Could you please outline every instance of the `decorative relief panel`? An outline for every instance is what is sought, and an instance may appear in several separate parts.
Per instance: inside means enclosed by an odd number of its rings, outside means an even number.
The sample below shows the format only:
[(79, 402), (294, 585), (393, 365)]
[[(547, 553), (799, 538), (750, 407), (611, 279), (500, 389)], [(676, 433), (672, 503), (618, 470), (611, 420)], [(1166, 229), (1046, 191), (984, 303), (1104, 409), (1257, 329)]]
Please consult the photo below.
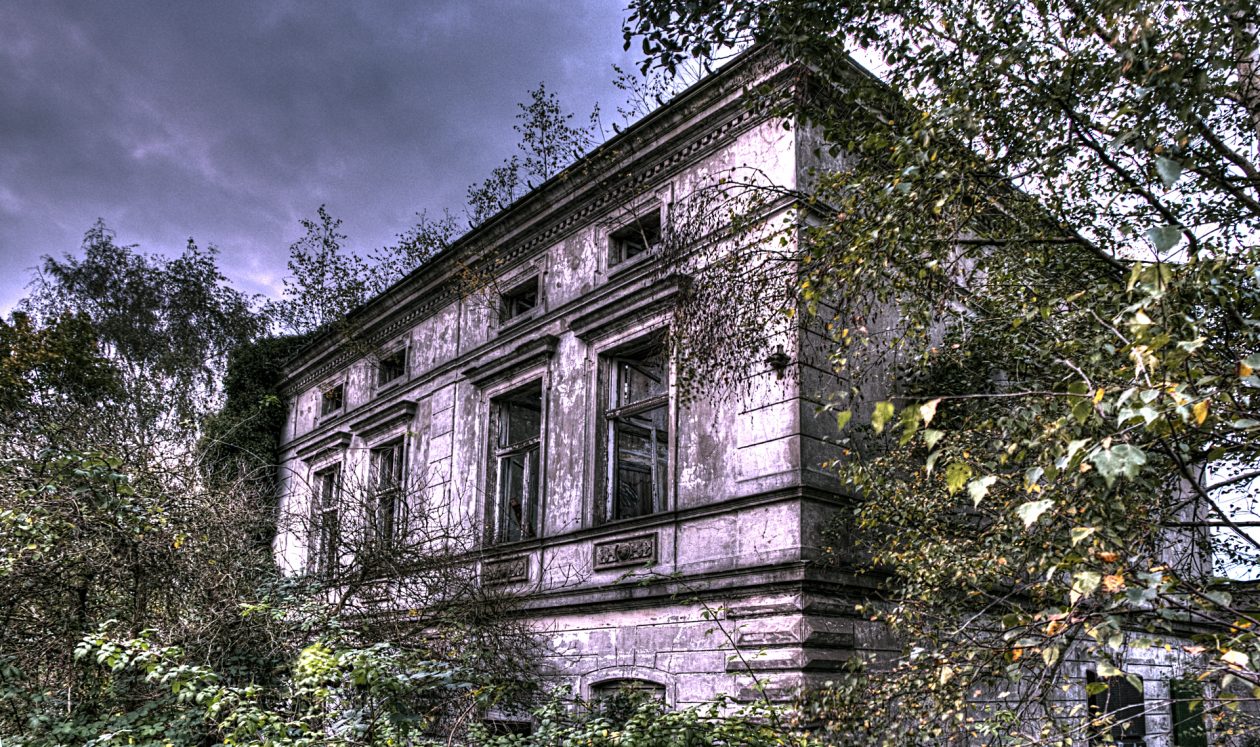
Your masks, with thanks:
[(594, 544), (594, 566), (596, 570), (632, 565), (650, 565), (656, 563), (657, 553), (657, 538), (656, 533)]
[(494, 585), (529, 580), (529, 567), (528, 556), (523, 555), (510, 558), (482, 563), (482, 583), (486, 585)]

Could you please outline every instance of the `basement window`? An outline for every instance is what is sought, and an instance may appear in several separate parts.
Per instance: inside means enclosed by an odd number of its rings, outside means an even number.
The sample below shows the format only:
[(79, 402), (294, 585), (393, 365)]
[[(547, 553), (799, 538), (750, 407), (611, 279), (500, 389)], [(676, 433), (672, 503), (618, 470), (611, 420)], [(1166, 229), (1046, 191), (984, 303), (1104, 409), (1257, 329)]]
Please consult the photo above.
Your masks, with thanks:
[(613, 232), (610, 236), (610, 266), (619, 264), (639, 256), (648, 254), (657, 250), (661, 244), (662, 228), (659, 211), (654, 211)]

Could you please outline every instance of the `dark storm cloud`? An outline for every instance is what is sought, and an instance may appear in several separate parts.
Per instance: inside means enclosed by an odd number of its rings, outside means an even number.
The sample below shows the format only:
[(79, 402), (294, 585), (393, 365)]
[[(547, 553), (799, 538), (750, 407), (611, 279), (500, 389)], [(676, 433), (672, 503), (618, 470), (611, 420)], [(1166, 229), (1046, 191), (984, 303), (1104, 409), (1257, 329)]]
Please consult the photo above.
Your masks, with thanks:
[(582, 119), (596, 100), (612, 109), (611, 65), (633, 63), (620, 49), (621, 2), (477, 2), (446, 0), (404, 3), (316, 2), (59, 2), (20, 0), (0, 5), (0, 310), (12, 305), (40, 255), (76, 251), (83, 232), (100, 216), (125, 241), (148, 251), (177, 252), (188, 238), (220, 247), (224, 268), (247, 291), (273, 292), (283, 274), (287, 244), (301, 232), (296, 222), (324, 202), (344, 223), (353, 245), (366, 250), (389, 242), (421, 210), (461, 209), (466, 186), (482, 177), (514, 148), (516, 103), (542, 80)]

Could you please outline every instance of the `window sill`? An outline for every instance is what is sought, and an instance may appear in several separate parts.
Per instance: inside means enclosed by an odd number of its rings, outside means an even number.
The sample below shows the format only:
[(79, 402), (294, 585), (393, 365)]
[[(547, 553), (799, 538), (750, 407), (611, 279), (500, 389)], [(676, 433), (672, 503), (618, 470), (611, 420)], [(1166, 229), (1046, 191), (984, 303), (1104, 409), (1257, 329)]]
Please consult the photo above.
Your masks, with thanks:
[(617, 278), (630, 273), (634, 269), (642, 267), (649, 263), (655, 258), (659, 256), (659, 250), (649, 250), (636, 255), (635, 256), (618, 262), (609, 266), (607, 274), (609, 280)]
[(536, 306), (528, 311), (509, 318), (500, 320), (496, 334), (500, 335), (513, 330), (521, 326), (527, 322), (538, 318), (541, 313), (540, 307)]

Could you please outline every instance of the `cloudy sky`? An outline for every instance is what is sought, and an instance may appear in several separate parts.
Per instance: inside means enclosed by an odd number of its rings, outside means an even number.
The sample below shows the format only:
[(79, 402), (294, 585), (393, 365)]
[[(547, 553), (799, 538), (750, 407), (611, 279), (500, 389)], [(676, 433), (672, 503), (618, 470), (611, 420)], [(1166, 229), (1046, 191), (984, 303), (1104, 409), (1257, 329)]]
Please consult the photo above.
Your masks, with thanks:
[(241, 289), (273, 295), (280, 286), (288, 244), (302, 232), (297, 222), (325, 202), (355, 246), (365, 251), (389, 243), (420, 210), (462, 209), (465, 191), (513, 150), (516, 104), (542, 81), (583, 119), (598, 100), (609, 124), (619, 95), (611, 84), (613, 63), (632, 69), (637, 57), (622, 51), (620, 0), (415, 0), (408, 2), (309, 0), (215, 2), (6, 0), (0, 7), (0, 313), (11, 309), (42, 255), (75, 252), (87, 227), (101, 217), (121, 241), (151, 252), (178, 253), (189, 237), (219, 247), (221, 266)]

